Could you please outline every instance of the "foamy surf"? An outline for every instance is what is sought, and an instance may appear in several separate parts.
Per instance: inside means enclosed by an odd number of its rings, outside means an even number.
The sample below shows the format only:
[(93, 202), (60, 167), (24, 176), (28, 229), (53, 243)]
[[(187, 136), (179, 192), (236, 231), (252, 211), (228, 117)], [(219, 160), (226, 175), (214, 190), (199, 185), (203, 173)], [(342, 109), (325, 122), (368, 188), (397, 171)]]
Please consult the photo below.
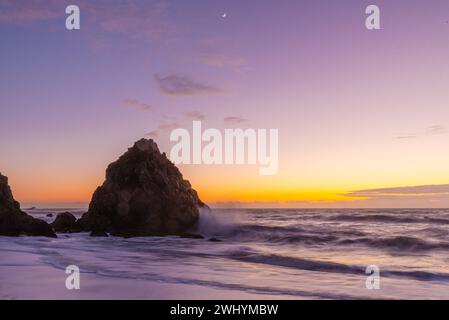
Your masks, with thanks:
[[(207, 239), (186, 239), (177, 237), (93, 238), (86, 233), (72, 234), (60, 234), (58, 239), (36, 237), (0, 238), (0, 293), (2, 298), (125, 298), (177, 299), (240, 298), (307, 299), (424, 298), (447, 299), (449, 280), (447, 253), (449, 234), (446, 224), (439, 222), (449, 218), (449, 212), (437, 210), (288, 210), (202, 210), (195, 232), (202, 234)], [(64, 286), (65, 268), (69, 265), (78, 265), (82, 271), (81, 289), (77, 294), (67, 292)], [(365, 285), (367, 265), (378, 264), (381, 274), (381, 290), (368, 290)], [(84, 210), (64, 209), (35, 209), (28, 212), (34, 216), (51, 221), (59, 211), (70, 211), (79, 217)], [(206, 241), (213, 236), (222, 242)]]

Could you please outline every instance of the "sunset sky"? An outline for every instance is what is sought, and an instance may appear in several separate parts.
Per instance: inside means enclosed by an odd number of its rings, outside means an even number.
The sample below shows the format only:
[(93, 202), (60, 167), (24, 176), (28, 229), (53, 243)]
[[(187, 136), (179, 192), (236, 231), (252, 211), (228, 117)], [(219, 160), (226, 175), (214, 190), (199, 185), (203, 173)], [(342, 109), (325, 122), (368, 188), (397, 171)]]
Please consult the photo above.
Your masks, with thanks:
[[(171, 146), (168, 137), (173, 128), (183, 127), (191, 130), (192, 120), (201, 120), (204, 128), (273, 128), (279, 130), (279, 172), (272, 176), (259, 176), (257, 166), (181, 165), (180, 169), (204, 201), (215, 206), (346, 207), (449, 207), (449, 0), (420, 1), (292, 0), (98, 1), (78, 0), (20, 1), (0, 0), (0, 172), (8, 176), (16, 199), (24, 206), (62, 206), (87, 205), (94, 189), (104, 181), (105, 168), (137, 140), (143, 137), (155, 139), (161, 150), (169, 153)], [(76, 3), (81, 9), (81, 30), (65, 30), (65, 6)], [(374, 3), (381, 8), (381, 30), (370, 31), (365, 28), (365, 7)]]

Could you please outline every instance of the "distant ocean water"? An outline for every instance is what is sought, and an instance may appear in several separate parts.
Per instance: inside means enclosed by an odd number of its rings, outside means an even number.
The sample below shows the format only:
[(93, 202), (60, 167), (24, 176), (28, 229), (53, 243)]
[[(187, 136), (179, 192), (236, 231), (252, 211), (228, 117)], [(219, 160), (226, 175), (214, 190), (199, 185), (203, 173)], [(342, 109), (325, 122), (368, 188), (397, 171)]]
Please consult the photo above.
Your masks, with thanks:
[[(202, 212), (197, 232), (208, 238), (215, 238), (222, 241), (214, 242), (198, 239), (182, 239), (177, 237), (119, 238), (90, 238), (87, 233), (73, 234), (60, 234), (58, 239), (36, 238), (29, 237), (11, 238), (0, 237), (0, 257), (12, 251), (39, 254), (38, 263), (61, 270), (72, 264), (78, 265), (82, 272), (100, 275), (107, 278), (136, 279), (143, 281), (166, 283), (171, 285), (188, 284), (197, 286), (198, 290), (210, 288), (232, 292), (247, 292), (262, 298), (266, 296), (299, 299), (415, 299), (422, 298), (449, 299), (449, 210), (442, 209), (226, 209)], [(80, 209), (34, 209), (27, 212), (50, 223), (57, 213), (68, 210), (79, 217), (84, 211)], [(365, 285), (366, 277), (365, 270), (368, 265), (377, 265), (380, 270), (380, 290), (368, 290)], [(101, 297), (110, 298), (110, 292), (101, 292)], [(122, 291), (121, 297), (127, 299), (127, 291)], [(0, 260), (0, 273), (4, 270)], [(53, 217), (46, 216), (53, 212)]]

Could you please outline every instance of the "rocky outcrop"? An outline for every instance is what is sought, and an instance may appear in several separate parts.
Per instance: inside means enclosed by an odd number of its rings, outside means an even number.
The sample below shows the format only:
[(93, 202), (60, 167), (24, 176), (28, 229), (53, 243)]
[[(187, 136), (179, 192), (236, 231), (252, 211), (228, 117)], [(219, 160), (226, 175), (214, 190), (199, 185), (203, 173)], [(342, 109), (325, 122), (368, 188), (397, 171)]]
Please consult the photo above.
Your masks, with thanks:
[(102, 231), (92, 231), (90, 234), (91, 237), (108, 237), (108, 234), (106, 232)]
[(71, 213), (67, 212), (63, 212), (58, 214), (54, 222), (50, 224), (52, 228), (57, 232), (65, 233), (70, 232), (73, 230), (76, 219)]
[(20, 235), (37, 236), (56, 237), (56, 235), (49, 225), (45, 221), (33, 218), (20, 209), (20, 204), (16, 201), (15, 201), (8, 183), (8, 178), (0, 174), (0, 236), (20, 236)]
[(109, 165), (106, 172), (106, 179), (102, 186), (98, 187), (93, 196), (88, 211), (81, 219), (77, 221), (75, 229), (94, 232), (94, 234), (110, 233), (114, 235), (129, 237), (135, 236), (180, 235), (185, 234), (199, 219), (199, 208), (204, 205), (188, 181), (183, 179), (182, 175), (175, 165), (168, 160), (165, 153), (161, 153), (153, 140), (141, 139), (115, 162)]

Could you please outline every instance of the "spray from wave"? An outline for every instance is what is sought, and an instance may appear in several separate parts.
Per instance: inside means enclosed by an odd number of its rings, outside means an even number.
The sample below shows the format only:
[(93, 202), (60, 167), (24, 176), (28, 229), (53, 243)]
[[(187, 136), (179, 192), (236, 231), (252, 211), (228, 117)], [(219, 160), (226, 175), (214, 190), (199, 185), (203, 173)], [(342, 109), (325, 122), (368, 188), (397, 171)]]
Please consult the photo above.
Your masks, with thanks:
[(194, 231), (206, 237), (226, 236), (234, 232), (239, 229), (240, 225), (240, 216), (236, 214), (231, 215), (219, 214), (213, 211), (213, 209), (206, 207), (202, 207), (204, 208), (200, 208), (200, 216), (199, 221), (196, 226)]

